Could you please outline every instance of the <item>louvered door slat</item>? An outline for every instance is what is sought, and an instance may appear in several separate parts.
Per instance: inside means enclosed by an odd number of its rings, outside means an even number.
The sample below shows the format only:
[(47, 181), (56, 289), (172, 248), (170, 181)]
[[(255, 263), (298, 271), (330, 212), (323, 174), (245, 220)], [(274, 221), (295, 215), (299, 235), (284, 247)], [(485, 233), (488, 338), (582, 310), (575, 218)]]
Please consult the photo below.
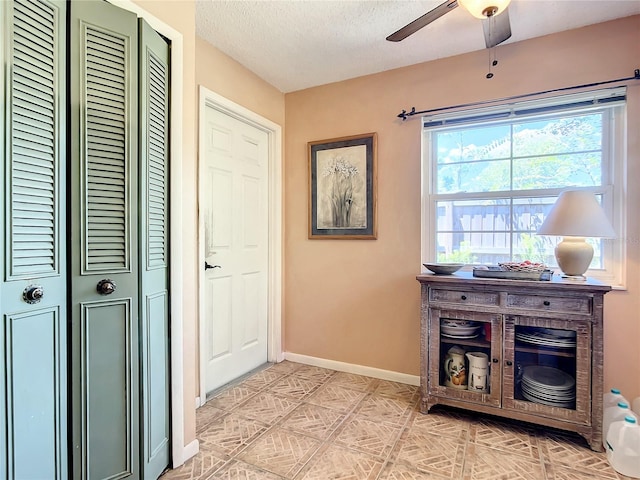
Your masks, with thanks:
[(21, 82), (19, 78), (14, 83), (15, 90), (23, 94), (19, 98), (15, 98), (14, 106), (14, 113), (18, 118), (15, 120), (20, 121), (20, 117), (24, 116), (28, 118), (33, 118), (48, 125), (52, 123), (54, 116), (54, 112), (40, 103), (36, 103), (37, 99), (42, 100), (46, 100), (46, 95), (36, 91), (32, 86)]
[[(28, 70), (19, 68), (14, 68), (14, 87), (16, 91), (20, 91), (29, 95), (25, 96), (20, 96), (20, 101), (29, 102), (31, 96), (38, 98), (37, 105), (41, 108), (48, 108), (47, 101), (53, 93), (52, 86), (45, 81), (35, 77), (31, 78)], [(30, 103), (35, 105), (35, 101)]]
[(114, 88), (119, 88), (124, 86), (121, 78), (119, 73), (113, 76), (109, 76), (107, 71), (101, 71), (99, 76), (95, 74), (87, 74), (87, 80), (93, 84), (109, 89)]
[[(14, 74), (18, 76), (22, 76), (26, 78), (29, 78), (47, 93), (53, 93), (53, 84), (50, 78), (48, 78), (49, 71), (47, 69), (47, 64), (28, 63), (22, 60), (17, 60), (14, 65)], [(28, 55), (28, 53), (23, 53), (23, 55)], [(15, 51), (16, 54), (21, 52)]]
[(55, 30), (50, 27), (55, 24), (57, 18), (54, 10), (42, 5), (34, 4), (31, 2), (16, 2), (14, 21), (19, 20), (23, 22), (28, 23), (34, 27), (32, 30), (38, 34), (54, 38), (53, 31)]
[(38, 37), (34, 36), (30, 38), (24, 38), (18, 34), (14, 39), (15, 51), (20, 52), (23, 54), (30, 54), (36, 62), (44, 64), (52, 64), (51, 60), (53, 51), (50, 49), (52, 38), (40, 38), (40, 44), (35, 48), (37, 46), (32, 43)]
[(34, 163), (30, 165), (30, 170), (22, 165), (15, 167), (16, 176), (24, 176), (24, 178), (29, 178), (33, 175), (39, 175), (49, 177), (54, 174), (53, 165), (42, 166)]
[[(17, 21), (15, 23), (15, 28), (14, 41), (16, 45), (16, 50), (20, 50), (20, 47), (27, 48), (30, 50), (35, 48), (48, 53), (53, 54), (53, 37), (42, 33), (40, 30), (31, 28), (37, 24)], [(24, 35), (28, 30), (31, 35)]]

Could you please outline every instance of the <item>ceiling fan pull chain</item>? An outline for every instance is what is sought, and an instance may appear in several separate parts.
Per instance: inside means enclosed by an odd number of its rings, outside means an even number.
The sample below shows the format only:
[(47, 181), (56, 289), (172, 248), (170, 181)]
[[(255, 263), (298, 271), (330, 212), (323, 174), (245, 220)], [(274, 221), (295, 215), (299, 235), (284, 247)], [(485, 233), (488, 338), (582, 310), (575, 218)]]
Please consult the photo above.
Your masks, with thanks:
[[(490, 68), (498, 63), (495, 59), (495, 46), (489, 48), (489, 61), (490, 59), (489, 71), (486, 76), (487, 79), (491, 79), (494, 75), (491, 70), (493, 70)], [(495, 24), (494, 23), (495, 19), (493, 15), (489, 15), (487, 20), (488, 24), (488, 34), (489, 44), (493, 45), (493, 36)]]
[(491, 70), (493, 65), (493, 67), (494, 67), (498, 65), (497, 54), (497, 46), (494, 47), (490, 49), (489, 50), (489, 61), (490, 59), (489, 73), (487, 73), (486, 78), (489, 79), (493, 78), (494, 75)]

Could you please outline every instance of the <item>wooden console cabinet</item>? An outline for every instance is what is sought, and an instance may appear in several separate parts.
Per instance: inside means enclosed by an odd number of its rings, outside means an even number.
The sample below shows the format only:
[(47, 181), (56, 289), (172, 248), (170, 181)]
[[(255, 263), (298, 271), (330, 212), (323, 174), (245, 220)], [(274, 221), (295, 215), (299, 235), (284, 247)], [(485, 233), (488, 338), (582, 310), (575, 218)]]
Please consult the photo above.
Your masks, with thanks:
[[(585, 438), (593, 450), (602, 451), (603, 339), (603, 297), (611, 288), (593, 280), (579, 281), (563, 280), (555, 275), (551, 281), (509, 280), (472, 277), (472, 272), (459, 272), (453, 275), (420, 274), (417, 278), (421, 285), (421, 411), (426, 414), (433, 405), (442, 404), (576, 432)], [(488, 379), (482, 391), (460, 385), (453, 386), (445, 368), (450, 368), (452, 353), (462, 351), (488, 358)], [(448, 333), (453, 325), (476, 325), (473, 334), (460, 335), (441, 332), (441, 326), (449, 325)], [(467, 375), (470, 366), (466, 360)]]

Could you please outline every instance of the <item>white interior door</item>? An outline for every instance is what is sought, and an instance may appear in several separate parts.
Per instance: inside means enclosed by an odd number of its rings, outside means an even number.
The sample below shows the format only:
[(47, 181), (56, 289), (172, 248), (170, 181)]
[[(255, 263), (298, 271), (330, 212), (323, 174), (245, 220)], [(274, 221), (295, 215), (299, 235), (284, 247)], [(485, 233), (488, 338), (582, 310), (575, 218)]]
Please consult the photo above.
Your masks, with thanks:
[(202, 186), (204, 190), (204, 258), (201, 266), (206, 269), (204, 290), (205, 314), (204, 340), (201, 344), (205, 350), (205, 393), (212, 391), (267, 361), (267, 321), (268, 245), (268, 174), (269, 142), (268, 133), (254, 126), (207, 105), (205, 112), (205, 177)]

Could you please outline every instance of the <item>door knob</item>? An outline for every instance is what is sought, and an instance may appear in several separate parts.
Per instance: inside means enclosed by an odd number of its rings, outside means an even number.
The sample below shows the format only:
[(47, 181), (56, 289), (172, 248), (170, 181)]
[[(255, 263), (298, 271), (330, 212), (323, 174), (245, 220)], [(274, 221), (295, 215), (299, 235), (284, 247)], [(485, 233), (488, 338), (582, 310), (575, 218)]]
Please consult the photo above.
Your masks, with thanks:
[(205, 261), (205, 270), (218, 268), (222, 268), (221, 267), (220, 265), (213, 265), (207, 264), (209, 263)]
[(43, 287), (38, 285), (29, 285), (24, 289), (23, 293), (23, 297), (24, 301), (30, 304), (34, 304), (39, 302), (42, 298), (44, 294)]
[(96, 289), (100, 294), (104, 295), (108, 295), (113, 293), (116, 289), (116, 283), (109, 279), (104, 279), (99, 281), (96, 287)]

